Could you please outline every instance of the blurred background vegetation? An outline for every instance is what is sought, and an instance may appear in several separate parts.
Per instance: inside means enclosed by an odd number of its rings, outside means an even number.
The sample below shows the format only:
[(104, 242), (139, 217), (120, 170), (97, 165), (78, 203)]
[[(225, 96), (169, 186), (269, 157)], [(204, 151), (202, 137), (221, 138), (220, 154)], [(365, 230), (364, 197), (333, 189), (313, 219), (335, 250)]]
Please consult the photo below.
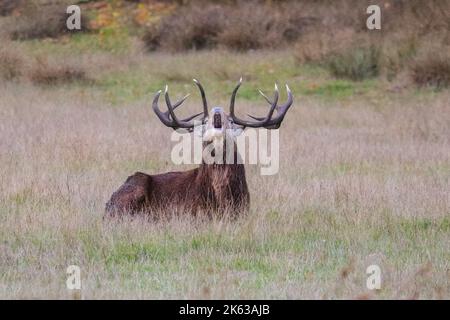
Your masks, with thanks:
[[(97, 83), (116, 92), (114, 83), (139, 88), (139, 83), (128, 83), (123, 72), (130, 71), (130, 65), (137, 64), (143, 59), (165, 55), (190, 54), (215, 50), (221, 52), (222, 60), (251, 52), (281, 52), (279, 62), (255, 64), (250, 61), (251, 68), (243, 75), (260, 79), (266, 73), (273, 74), (272, 78), (294, 78), (300, 74), (328, 74), (332, 81), (324, 85), (316, 81), (298, 89), (304, 94), (328, 92), (344, 93), (365, 90), (372, 78), (388, 82), (390, 90), (423, 87), (439, 90), (448, 88), (450, 83), (450, 0), (377, 0), (372, 1), (342, 0), (295, 1), (257, 0), (250, 1), (228, 0), (205, 1), (197, 0), (87, 0), (75, 1), (82, 8), (82, 31), (68, 31), (65, 27), (66, 7), (74, 1), (56, 0), (0, 0), (0, 79), (8, 81), (26, 80), (36, 84)], [(160, 80), (153, 84), (156, 88), (162, 80), (178, 82), (190, 81), (192, 70), (178, 71), (167, 63), (166, 71), (154, 69)], [(378, 4), (382, 10), (382, 29), (370, 31), (366, 27), (366, 9), (369, 4)], [(224, 81), (239, 77), (239, 68), (215, 68), (209, 64), (215, 79)], [(86, 53), (105, 53), (103, 59), (86, 58)], [(111, 55), (123, 57), (107, 66), (101, 61), (114, 60)], [(103, 67), (98, 73), (92, 60)], [(101, 75), (103, 70), (110, 70), (109, 74), (102, 79)], [(130, 96), (141, 94), (135, 90)], [(227, 64), (234, 64), (233, 57)], [(124, 63), (128, 67), (120, 68)]]

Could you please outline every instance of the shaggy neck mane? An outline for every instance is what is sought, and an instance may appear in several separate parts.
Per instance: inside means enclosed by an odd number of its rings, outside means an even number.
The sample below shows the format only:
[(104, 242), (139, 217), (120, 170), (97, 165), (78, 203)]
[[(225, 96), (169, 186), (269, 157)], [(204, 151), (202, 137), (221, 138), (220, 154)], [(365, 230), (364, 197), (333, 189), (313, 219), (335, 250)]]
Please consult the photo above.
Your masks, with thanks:
[[(238, 164), (239, 154), (234, 143), (234, 164), (226, 164), (226, 152), (223, 153), (223, 164), (208, 164), (203, 162), (198, 169), (197, 181), (201, 183), (204, 189), (206, 195), (209, 199), (213, 199), (218, 205), (218, 207), (226, 206), (228, 202), (236, 200), (240, 203), (242, 201), (241, 197), (243, 194), (247, 195), (247, 187), (245, 175), (245, 169), (243, 164)], [(224, 150), (226, 150), (226, 144), (224, 140)]]

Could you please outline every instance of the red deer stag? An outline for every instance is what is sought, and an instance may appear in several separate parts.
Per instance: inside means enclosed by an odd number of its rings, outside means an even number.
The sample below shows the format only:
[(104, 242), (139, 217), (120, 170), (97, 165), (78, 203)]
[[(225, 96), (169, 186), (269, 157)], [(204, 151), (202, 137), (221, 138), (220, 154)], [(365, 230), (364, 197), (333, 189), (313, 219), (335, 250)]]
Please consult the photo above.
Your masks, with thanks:
[[(229, 212), (234, 215), (247, 210), (250, 202), (250, 198), (245, 175), (244, 165), (237, 162), (230, 164), (225, 162), (208, 164), (203, 160), (200, 166), (192, 170), (181, 172), (171, 172), (153, 175), (138, 172), (128, 178), (122, 186), (116, 191), (106, 205), (106, 216), (114, 216), (126, 213), (133, 214), (141, 212), (147, 213), (156, 212), (171, 212), (175, 208), (193, 214), (200, 212), (215, 213)], [(174, 110), (183, 103), (187, 96), (172, 105), (166, 85), (165, 100), (168, 110), (163, 112), (157, 107), (161, 91), (156, 94), (153, 101), (153, 110), (161, 122), (166, 126), (175, 130), (181, 128), (187, 129), (191, 133), (194, 129), (194, 119), (202, 114), (201, 122), (203, 127), (202, 136), (204, 147), (214, 142), (213, 153), (217, 146), (230, 140), (224, 139), (225, 135), (230, 134), (237, 135), (248, 127), (255, 128), (278, 129), (293, 101), (293, 95), (286, 84), (288, 98), (285, 104), (278, 106), (279, 91), (276, 85), (274, 97), (272, 101), (259, 91), (270, 105), (269, 113), (264, 118), (251, 116), (252, 120), (244, 120), (237, 117), (234, 110), (236, 94), (242, 82), (242, 78), (232, 92), (229, 116), (224, 112), (222, 108), (216, 107), (211, 110), (212, 117), (208, 112), (208, 106), (204, 90), (201, 84), (194, 79), (202, 97), (203, 107), (203, 112), (184, 119), (179, 119), (175, 114)], [(234, 147), (234, 160), (240, 156)], [(275, 109), (277, 113), (273, 116)]]

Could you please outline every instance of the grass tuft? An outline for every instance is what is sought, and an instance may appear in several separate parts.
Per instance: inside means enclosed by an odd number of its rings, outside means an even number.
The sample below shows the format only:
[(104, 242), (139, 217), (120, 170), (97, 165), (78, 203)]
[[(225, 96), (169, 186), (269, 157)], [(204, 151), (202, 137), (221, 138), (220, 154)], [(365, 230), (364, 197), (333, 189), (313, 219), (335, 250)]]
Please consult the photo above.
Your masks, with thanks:
[(326, 63), (326, 65), (332, 75), (338, 78), (349, 79), (354, 81), (358, 81), (373, 78), (379, 75), (380, 69), (380, 52), (378, 48), (374, 46), (370, 46), (366, 47), (361, 47), (345, 49), (344, 51), (331, 54)]

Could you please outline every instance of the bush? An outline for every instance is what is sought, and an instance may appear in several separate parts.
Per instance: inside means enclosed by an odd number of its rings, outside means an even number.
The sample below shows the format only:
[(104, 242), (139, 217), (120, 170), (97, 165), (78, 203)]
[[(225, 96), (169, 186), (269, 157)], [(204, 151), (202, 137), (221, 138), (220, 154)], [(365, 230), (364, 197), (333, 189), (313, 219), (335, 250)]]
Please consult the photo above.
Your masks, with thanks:
[[(383, 9), (382, 30), (369, 32), (365, 26), (365, 21), (359, 13), (356, 17), (354, 12), (363, 12), (366, 2), (347, 0), (335, 7), (327, 7), (326, 2), (316, 2), (311, 15), (321, 18), (321, 24), (314, 28), (310, 32), (301, 34), (293, 52), (298, 63), (314, 63), (324, 65), (335, 77), (361, 80), (383, 74), (390, 80), (394, 80), (397, 76), (405, 75), (409, 70), (415, 83), (445, 83), (445, 76), (438, 76), (439, 68), (432, 65), (433, 55), (411, 64), (418, 59), (418, 50), (420, 43), (436, 36), (445, 39), (435, 47), (435, 52), (448, 51), (448, 46), (450, 42), (450, 21), (447, 14), (450, 8), (450, 2), (435, 0), (426, 1), (414, 0), (402, 0), (386, 2)], [(436, 58), (434, 65), (441, 66), (445, 70), (445, 58)]]
[(326, 65), (331, 74), (338, 78), (350, 79), (356, 81), (362, 80), (378, 76), (380, 69), (380, 51), (375, 45), (370, 45), (366, 47), (347, 48), (342, 52), (333, 53), (327, 60)]
[(74, 82), (89, 82), (89, 79), (86, 74), (86, 71), (79, 66), (75, 64), (65, 62), (55, 63), (50, 64), (48, 61), (43, 58), (38, 58), (35, 63), (31, 68), (29, 75), (30, 80), (34, 83), (40, 85), (53, 85), (69, 83)]
[(22, 75), (24, 66), (24, 59), (20, 51), (14, 46), (10, 43), (2, 39), (2, 47), (0, 47), (0, 79), (9, 80), (14, 80), (18, 78)]
[(25, 79), (29, 79), (33, 83), (39, 85), (53, 85), (77, 82), (89, 82), (93, 81), (88, 77), (84, 68), (76, 64), (69, 61), (61, 60), (49, 62), (46, 58), (39, 58), (27, 59), (18, 46), (11, 41), (2, 41), (5, 45), (0, 48), (0, 80), (11, 81)]
[(448, 46), (445, 50), (436, 51), (434, 50), (427, 50), (427, 52), (417, 57), (411, 64), (410, 70), (412, 78), (415, 84), (422, 87), (425, 86), (431, 86), (438, 89), (447, 88), (450, 86), (450, 49)]
[(385, 74), (388, 80), (392, 80), (397, 75), (407, 68), (411, 61), (417, 53), (418, 39), (416, 35), (401, 34), (399, 35), (392, 35), (382, 43), (381, 63), (383, 73)]
[[(224, 47), (236, 50), (244, 50), (264, 48), (273, 48), (284, 44), (287, 39), (283, 36), (286, 35), (295, 38), (295, 27), (290, 25), (289, 19), (281, 14), (280, 10), (267, 5), (259, 5), (251, 2), (240, 5), (239, 8), (231, 9), (225, 22), (225, 27), (219, 35), (219, 43)], [(289, 28), (291, 32), (288, 32)]]
[(1, 0), (0, 3), (0, 16), (6, 16), (11, 14), (22, 4), (22, 0)]
[[(61, 4), (39, 5), (27, 4), (19, 16), (15, 18), (7, 28), (10, 35), (11, 39), (16, 40), (39, 39), (44, 38), (54, 38), (77, 31), (78, 30), (67, 30), (66, 21), (68, 17), (66, 10), (67, 6)], [(86, 26), (85, 20), (82, 14), (82, 30), (85, 30)]]
[(217, 36), (224, 29), (225, 14), (221, 7), (214, 5), (207, 5), (206, 7), (194, 6), (182, 7), (173, 14), (163, 19), (159, 26), (150, 28), (144, 36), (144, 42), (147, 49), (151, 51), (161, 48), (172, 51), (182, 51), (192, 49), (202, 49), (215, 47), (217, 44)]
[(223, 4), (208, 4), (200, 5), (196, 2), (187, 6), (182, 6), (170, 15), (164, 18), (158, 26), (149, 28), (145, 34), (143, 40), (147, 49), (151, 51), (159, 48), (172, 51), (181, 51), (193, 49), (207, 49), (217, 47), (223, 47), (238, 50), (244, 50), (262, 48), (275, 48), (295, 41), (302, 33), (306, 27), (317, 22), (313, 17), (301, 17), (298, 7), (291, 5), (274, 5), (266, 4), (260, 1), (240, 2), (234, 5)]
[(351, 28), (339, 28), (335, 30), (324, 28), (317, 28), (301, 36), (297, 42), (294, 49), (294, 56), (299, 63), (322, 63), (331, 53), (341, 52), (354, 46), (354, 38), (359, 37)]

